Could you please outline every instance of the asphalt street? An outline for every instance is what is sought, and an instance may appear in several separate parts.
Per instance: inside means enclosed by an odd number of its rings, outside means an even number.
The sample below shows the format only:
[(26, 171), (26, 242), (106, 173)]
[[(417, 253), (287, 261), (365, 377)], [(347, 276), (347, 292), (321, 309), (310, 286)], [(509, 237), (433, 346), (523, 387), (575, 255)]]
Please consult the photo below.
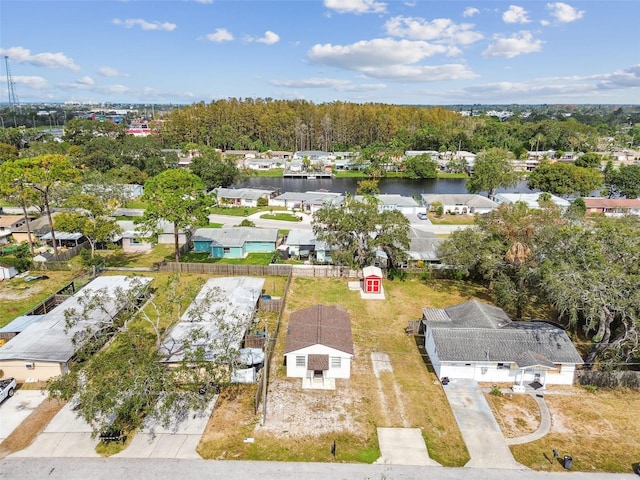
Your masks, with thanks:
[(638, 476), (632, 473), (624, 474), (591, 473), (575, 472), (539, 472), (527, 470), (452, 468), (417, 466), (345, 464), (335, 463), (301, 463), (187, 460), (164, 459), (78, 458), (5, 458), (0, 461), (0, 479), (23, 480), (47, 479), (56, 480), (110, 480), (123, 478), (141, 480), (174, 479), (240, 479), (259, 478), (263, 480), (361, 480), (458, 480), (463, 479), (478, 480), (638, 480)]

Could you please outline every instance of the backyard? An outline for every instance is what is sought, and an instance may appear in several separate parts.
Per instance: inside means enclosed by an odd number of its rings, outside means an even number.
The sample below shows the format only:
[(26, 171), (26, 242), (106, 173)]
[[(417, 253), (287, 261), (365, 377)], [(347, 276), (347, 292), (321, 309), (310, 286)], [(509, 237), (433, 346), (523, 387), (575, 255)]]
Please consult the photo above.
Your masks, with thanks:
[[(294, 461), (324, 461), (373, 462), (379, 457), (376, 427), (421, 427), (430, 456), (445, 466), (463, 466), (468, 459), (467, 451), (439, 382), (425, 362), (424, 351), (416, 346), (416, 337), (404, 334), (407, 321), (419, 319), (422, 307), (438, 307), (460, 302), (472, 297), (483, 297), (483, 290), (458, 282), (423, 283), (417, 280), (384, 282), (386, 300), (362, 300), (358, 291), (349, 291), (346, 280), (338, 279), (297, 279), (292, 281), (283, 322), (275, 347), (267, 403), (267, 413), (264, 425), (259, 425), (260, 416), (253, 413), (253, 392), (235, 388), (225, 394), (213, 414), (198, 450), (206, 458), (231, 458)], [(338, 380), (335, 391), (301, 390), (300, 379), (286, 379), (283, 362), (286, 322), (290, 312), (318, 304), (339, 304), (347, 308), (351, 316), (355, 353), (350, 380)], [(381, 368), (376, 369), (371, 354), (383, 359)], [(330, 447), (334, 440), (337, 446), (334, 460)], [(249, 436), (254, 442), (243, 442)]]

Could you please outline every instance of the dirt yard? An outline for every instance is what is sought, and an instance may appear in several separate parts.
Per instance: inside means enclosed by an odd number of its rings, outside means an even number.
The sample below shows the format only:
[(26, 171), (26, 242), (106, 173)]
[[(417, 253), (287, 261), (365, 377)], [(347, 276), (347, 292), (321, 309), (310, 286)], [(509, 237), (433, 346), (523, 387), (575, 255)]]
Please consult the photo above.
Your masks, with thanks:
[(534, 399), (527, 395), (506, 393), (501, 397), (489, 394), (484, 394), (494, 414), (504, 436), (508, 438), (516, 438), (536, 431), (540, 423), (540, 414), (538, 406)]

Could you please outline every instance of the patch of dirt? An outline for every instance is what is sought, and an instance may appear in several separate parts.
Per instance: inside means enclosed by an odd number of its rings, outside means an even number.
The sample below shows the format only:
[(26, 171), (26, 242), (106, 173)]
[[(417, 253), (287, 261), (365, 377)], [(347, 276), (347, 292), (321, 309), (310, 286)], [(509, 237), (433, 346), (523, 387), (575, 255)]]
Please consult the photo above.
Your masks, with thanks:
[(29, 446), (44, 429), (65, 404), (65, 402), (59, 400), (45, 399), (0, 445), (0, 459), (10, 454), (21, 450)]
[(270, 384), (267, 405), (267, 422), (262, 426), (257, 426), (255, 430), (267, 432), (278, 438), (299, 438), (322, 435), (327, 433), (348, 431), (356, 435), (363, 433), (362, 426), (356, 421), (357, 403), (354, 398), (348, 380), (338, 380), (336, 390), (303, 390), (301, 386), (301, 379), (282, 379), (278, 378)]
[(38, 285), (26, 285), (22, 287), (13, 286), (5, 288), (0, 289), (0, 300), (22, 300), (27, 298), (42, 291), (44, 286)]
[(504, 436), (508, 438), (515, 438), (535, 432), (540, 424), (540, 414), (538, 404), (528, 395), (512, 395), (508, 394), (502, 397), (487, 394), (486, 397), (490, 405), (499, 424)]

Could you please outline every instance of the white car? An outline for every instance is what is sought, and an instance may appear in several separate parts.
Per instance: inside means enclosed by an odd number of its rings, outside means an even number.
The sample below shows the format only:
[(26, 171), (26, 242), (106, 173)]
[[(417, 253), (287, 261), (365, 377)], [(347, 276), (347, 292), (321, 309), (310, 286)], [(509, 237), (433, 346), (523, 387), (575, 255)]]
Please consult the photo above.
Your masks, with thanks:
[(417, 214), (417, 215), (420, 220), (424, 220), (428, 219), (428, 215), (426, 213), (422, 212), (421, 212)]
[(0, 380), (0, 403), (4, 401), (7, 398), (13, 396), (17, 385), (15, 378), (11, 377)]

